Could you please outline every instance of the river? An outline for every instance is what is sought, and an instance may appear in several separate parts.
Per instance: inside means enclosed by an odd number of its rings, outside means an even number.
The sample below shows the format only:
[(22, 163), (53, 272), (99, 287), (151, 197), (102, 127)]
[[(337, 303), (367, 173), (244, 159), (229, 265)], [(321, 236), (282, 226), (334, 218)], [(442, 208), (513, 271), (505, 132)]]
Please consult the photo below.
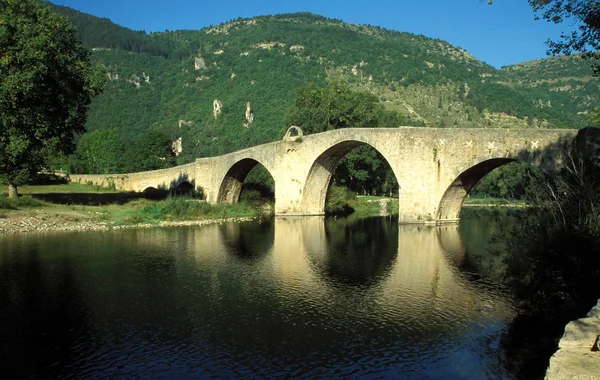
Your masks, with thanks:
[(515, 377), (507, 368), (499, 340), (516, 314), (512, 300), (472, 262), (487, 262), (487, 238), (500, 224), (473, 218), (463, 221), (460, 226), (399, 226), (397, 218), (383, 217), (353, 220), (306, 217), (298, 218), (276, 218), (272, 221), (187, 227), (132, 229), (114, 231), (0, 235), (0, 372), (9, 378), (61, 378), (72, 379), (139, 378), (433, 378), (498, 379)]

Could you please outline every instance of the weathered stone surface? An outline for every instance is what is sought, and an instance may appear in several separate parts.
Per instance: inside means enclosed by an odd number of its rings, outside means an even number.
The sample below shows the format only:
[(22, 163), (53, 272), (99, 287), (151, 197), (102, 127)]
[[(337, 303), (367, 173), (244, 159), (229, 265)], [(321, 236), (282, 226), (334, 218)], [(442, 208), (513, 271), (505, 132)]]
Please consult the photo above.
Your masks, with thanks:
[(561, 349), (552, 357), (549, 368), (546, 374), (546, 379), (550, 380), (575, 379), (595, 380), (600, 379), (600, 353), (580, 350), (563, 350)]
[(175, 155), (175, 156), (179, 156), (182, 152), (182, 137), (180, 137), (172, 143), (172, 150)]
[(197, 70), (204, 70), (206, 69), (206, 65), (205, 61), (202, 56), (198, 56), (194, 58), (194, 69)]
[(251, 102), (247, 102), (245, 114), (245, 118), (244, 127), (248, 127), (254, 120), (254, 115), (251, 110), (250, 103)]
[(559, 343), (559, 348), (550, 360), (549, 368), (546, 373), (546, 379), (551, 380), (574, 379), (600, 379), (600, 351), (591, 351), (600, 332), (600, 300), (597, 305), (584, 318), (570, 322), (565, 328), (565, 332)]
[(600, 335), (600, 319), (596, 318), (588, 318), (586, 317), (570, 322), (565, 328), (564, 334), (559, 343), (559, 349), (571, 347), (583, 347), (590, 349), (595, 342), (598, 335)]
[(216, 157), (198, 159), (193, 163), (167, 169), (141, 173), (110, 175), (71, 175), (71, 181), (84, 183), (89, 182), (105, 186), (113, 183), (118, 190), (143, 191), (148, 188), (170, 189), (185, 181), (202, 190), (208, 203), (237, 202), (243, 181), (250, 170), (259, 162), (269, 171), (275, 181), (275, 214), (280, 215), (323, 215), (326, 193), (334, 168), (342, 157), (351, 150), (362, 145), (368, 145), (379, 151), (390, 165), (399, 183), (400, 221), (406, 223), (440, 223), (458, 220), (463, 201), (474, 184), (491, 170), (510, 162), (518, 160), (531, 162), (536, 165), (550, 168), (560, 166), (558, 152), (566, 141), (571, 141), (577, 130), (436, 128), (401, 127), (397, 128), (341, 129), (305, 136), (294, 141), (280, 141), (253, 147)]

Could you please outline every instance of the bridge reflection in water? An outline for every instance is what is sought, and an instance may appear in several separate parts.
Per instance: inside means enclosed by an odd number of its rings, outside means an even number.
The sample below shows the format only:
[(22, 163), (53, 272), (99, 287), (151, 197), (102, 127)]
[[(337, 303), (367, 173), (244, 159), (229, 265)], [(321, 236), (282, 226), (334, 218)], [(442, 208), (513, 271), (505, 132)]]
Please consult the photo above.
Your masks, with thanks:
[[(197, 227), (143, 229), (61, 235), (37, 235), (0, 238), (0, 272), (9, 285), (0, 288), (4, 319), (0, 333), (20, 342), (19, 347), (0, 346), (3, 362), (0, 369), (28, 377), (41, 373), (53, 377), (85, 376), (90, 377), (150, 377), (159, 373), (165, 377), (226, 377), (230, 378), (269, 377), (333, 378), (367, 375), (384, 377), (479, 378), (504, 377), (498, 346), (500, 335), (514, 315), (510, 301), (462, 271), (467, 257), (456, 226), (401, 226), (395, 218), (375, 218), (363, 220), (333, 220), (320, 217), (285, 217), (259, 223), (219, 224)], [(41, 349), (36, 338), (52, 330), (51, 345)], [(42, 353), (32, 360), (29, 353), (33, 350)]]
[[(511, 307), (500, 297), (486, 293), (485, 289), (461, 273), (461, 265), (465, 257), (465, 248), (460, 235), (458, 225), (435, 226), (399, 225), (396, 218), (380, 218), (378, 223), (361, 221), (329, 220), (316, 216), (312, 217), (279, 217), (261, 224), (227, 224), (186, 231), (188, 248), (192, 248), (199, 266), (205, 266), (208, 260), (251, 262), (259, 260), (262, 269), (255, 275), (264, 281), (273, 282), (275, 288), (295, 292), (301, 297), (323, 298), (324, 304), (332, 292), (355, 290), (363, 294), (363, 307), (376, 308), (380, 305), (387, 309), (395, 303), (399, 318), (408, 318), (423, 325), (431, 323), (431, 316), (442, 311), (457, 318), (448, 322), (460, 324), (483, 309), (495, 314), (495, 318), (503, 320), (513, 315)], [(369, 316), (377, 316), (378, 312), (370, 312)]]

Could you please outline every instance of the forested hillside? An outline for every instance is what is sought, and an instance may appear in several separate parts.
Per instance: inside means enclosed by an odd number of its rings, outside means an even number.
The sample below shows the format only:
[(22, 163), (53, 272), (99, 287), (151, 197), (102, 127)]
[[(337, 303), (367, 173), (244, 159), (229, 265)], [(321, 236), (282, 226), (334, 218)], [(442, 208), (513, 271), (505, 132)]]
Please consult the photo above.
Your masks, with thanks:
[(286, 121), (299, 89), (310, 82), (322, 88), (331, 82), (359, 92), (371, 94), (387, 111), (400, 114), (390, 119), (403, 124), (442, 127), (500, 127), (523, 128), (531, 127), (576, 128), (584, 126), (600, 95), (598, 79), (593, 77), (588, 63), (576, 57), (551, 58), (508, 67), (498, 70), (478, 60), (467, 52), (443, 41), (417, 35), (386, 30), (375, 26), (353, 25), (307, 13), (267, 16), (237, 20), (195, 31), (170, 31), (148, 34), (123, 28), (110, 22), (63, 7), (53, 6), (56, 11), (69, 17), (78, 30), (81, 41), (93, 51), (93, 61), (106, 69), (107, 81), (104, 94), (93, 99), (87, 125), (88, 131), (113, 130), (121, 136), (124, 147), (131, 146), (150, 130), (164, 132), (174, 141), (181, 139), (181, 150), (176, 162), (189, 162), (197, 157), (217, 155), (249, 146), (280, 139), (287, 128)]

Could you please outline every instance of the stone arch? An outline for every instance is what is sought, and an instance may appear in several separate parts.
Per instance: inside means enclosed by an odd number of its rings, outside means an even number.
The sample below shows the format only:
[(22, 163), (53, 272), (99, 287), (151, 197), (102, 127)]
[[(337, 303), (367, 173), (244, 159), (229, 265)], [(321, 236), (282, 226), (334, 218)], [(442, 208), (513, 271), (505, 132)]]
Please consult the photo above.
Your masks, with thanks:
[(168, 191), (163, 189), (158, 188), (153, 186), (148, 186), (143, 190), (142, 195), (142, 197), (146, 199), (155, 200), (160, 200), (165, 199), (168, 195)]
[(160, 190), (153, 186), (149, 186), (145, 188), (144, 187), (143, 193), (151, 193), (159, 191)]
[(189, 181), (185, 180), (184, 180), (177, 183), (174, 183), (172, 188), (171, 191), (174, 195), (190, 195), (194, 193), (196, 189), (193, 183)]
[(292, 126), (290, 127), (289, 127), (285, 134), (283, 138), (284, 141), (296, 141), (303, 138), (303, 132), (301, 128), (297, 126)]
[(318, 156), (310, 168), (302, 193), (301, 209), (304, 214), (315, 215), (324, 215), (326, 197), (333, 173), (340, 160), (348, 153), (352, 150), (360, 146), (366, 145), (374, 149), (381, 154), (394, 173), (399, 184), (397, 174), (387, 158), (382, 152), (372, 145), (361, 141), (353, 140), (348, 140), (336, 144), (330, 147)]
[(245, 158), (232, 165), (223, 179), (219, 188), (217, 199), (217, 203), (226, 203), (233, 204), (238, 202), (242, 188), (243, 182), (248, 174), (256, 165), (261, 164), (269, 173), (274, 178), (270, 170), (264, 165), (255, 159), (249, 158)]
[(518, 160), (507, 158), (494, 158), (479, 163), (462, 172), (450, 185), (446, 190), (440, 201), (437, 212), (437, 220), (444, 221), (455, 221), (459, 219), (460, 212), (464, 201), (469, 192), (476, 183), (487, 174), (493, 170), (504, 165)]

